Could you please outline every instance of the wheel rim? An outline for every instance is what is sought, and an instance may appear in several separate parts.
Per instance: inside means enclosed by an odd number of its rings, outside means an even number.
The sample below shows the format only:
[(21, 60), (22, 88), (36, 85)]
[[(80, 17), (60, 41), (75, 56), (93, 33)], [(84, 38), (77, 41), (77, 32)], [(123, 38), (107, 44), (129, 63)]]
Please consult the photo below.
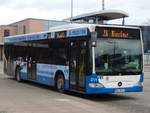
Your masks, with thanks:
[(61, 93), (64, 89), (64, 80), (62, 75), (59, 75), (57, 81), (57, 87), (58, 91), (61, 91)]

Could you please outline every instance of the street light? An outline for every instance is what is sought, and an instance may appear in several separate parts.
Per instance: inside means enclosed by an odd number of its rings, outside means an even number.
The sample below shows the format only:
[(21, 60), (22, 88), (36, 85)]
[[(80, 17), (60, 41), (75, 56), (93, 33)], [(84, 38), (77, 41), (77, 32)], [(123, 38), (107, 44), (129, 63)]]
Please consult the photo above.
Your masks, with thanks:
[(71, 17), (70, 21), (72, 22), (73, 14), (73, 0), (71, 0)]
[(105, 2), (106, 1), (102, 0), (102, 10), (105, 10)]

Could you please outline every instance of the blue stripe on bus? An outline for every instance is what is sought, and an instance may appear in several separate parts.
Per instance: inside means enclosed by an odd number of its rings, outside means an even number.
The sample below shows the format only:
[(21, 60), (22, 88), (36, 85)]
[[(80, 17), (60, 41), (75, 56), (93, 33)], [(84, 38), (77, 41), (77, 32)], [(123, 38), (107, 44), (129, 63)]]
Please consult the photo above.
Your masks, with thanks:
[(144, 74), (143, 72), (140, 76), (140, 78), (139, 82), (144, 82)]
[(20, 75), (22, 76), (20, 76), (22, 80), (27, 80), (28, 79), (27, 74), (28, 73), (20, 72)]
[[(90, 87), (86, 88), (86, 93), (89, 94), (99, 94), (112, 93), (117, 93), (115, 92), (117, 88), (88, 88)], [(121, 88), (125, 90), (124, 92), (142, 92), (143, 91), (143, 87), (141, 86), (132, 86), (134, 87), (125, 88)]]
[[(51, 86), (55, 86), (55, 82), (54, 78), (50, 77), (42, 76), (38, 75), (37, 78), (36, 82), (47, 85)], [(69, 80), (65, 80), (65, 85), (64, 89), (67, 90), (69, 89)]]
[(69, 80), (65, 80), (65, 90), (69, 90)]
[(47, 85), (54, 86), (55, 82), (54, 84), (54, 78), (50, 77), (37, 75), (37, 79), (36, 82), (41, 83)]
[[(111, 93), (115, 93), (115, 92), (117, 88), (104, 88), (106, 87), (98, 88), (91, 88), (89, 85), (89, 83), (98, 83), (98, 79), (99, 79), (97, 75), (96, 74), (92, 74), (92, 75), (86, 77), (86, 93), (89, 94), (96, 94)], [(120, 88), (126, 90), (123, 92), (142, 92), (143, 90), (143, 86), (132, 86), (134, 87), (122, 88)], [(142, 72), (139, 82), (143, 82), (144, 78), (144, 74)]]
[[(36, 78), (37, 76), (36, 80), (33, 81), (35, 82), (46, 85), (51, 86), (55, 86), (55, 83), (54, 78), (50, 77), (43, 76), (37, 75)], [(22, 76), (20, 76), (22, 80), (28, 80), (28, 78), (27, 73), (21, 72), (20, 71), (21, 75)], [(64, 86), (65, 90), (67, 90), (69, 89), (69, 80), (65, 80), (65, 88)]]

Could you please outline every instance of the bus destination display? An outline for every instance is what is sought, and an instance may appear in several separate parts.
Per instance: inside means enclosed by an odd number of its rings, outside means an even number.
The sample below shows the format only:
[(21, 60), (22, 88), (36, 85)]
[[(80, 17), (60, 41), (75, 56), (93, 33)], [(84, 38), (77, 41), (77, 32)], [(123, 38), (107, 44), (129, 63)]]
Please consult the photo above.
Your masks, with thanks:
[(98, 27), (100, 28), (96, 28), (97, 34), (98, 32), (98, 37), (101, 38), (113, 38), (128, 39), (139, 39), (140, 38), (139, 29), (135, 29), (123, 28), (112, 28), (108, 27), (110, 28), (106, 27)]

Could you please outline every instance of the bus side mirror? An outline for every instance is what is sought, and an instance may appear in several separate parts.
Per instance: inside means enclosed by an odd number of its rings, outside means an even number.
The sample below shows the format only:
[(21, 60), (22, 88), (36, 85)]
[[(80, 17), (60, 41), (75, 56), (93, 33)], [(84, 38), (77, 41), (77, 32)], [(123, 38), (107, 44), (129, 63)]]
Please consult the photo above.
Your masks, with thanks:
[(91, 43), (92, 47), (96, 47), (97, 39), (97, 32), (91, 32)]

